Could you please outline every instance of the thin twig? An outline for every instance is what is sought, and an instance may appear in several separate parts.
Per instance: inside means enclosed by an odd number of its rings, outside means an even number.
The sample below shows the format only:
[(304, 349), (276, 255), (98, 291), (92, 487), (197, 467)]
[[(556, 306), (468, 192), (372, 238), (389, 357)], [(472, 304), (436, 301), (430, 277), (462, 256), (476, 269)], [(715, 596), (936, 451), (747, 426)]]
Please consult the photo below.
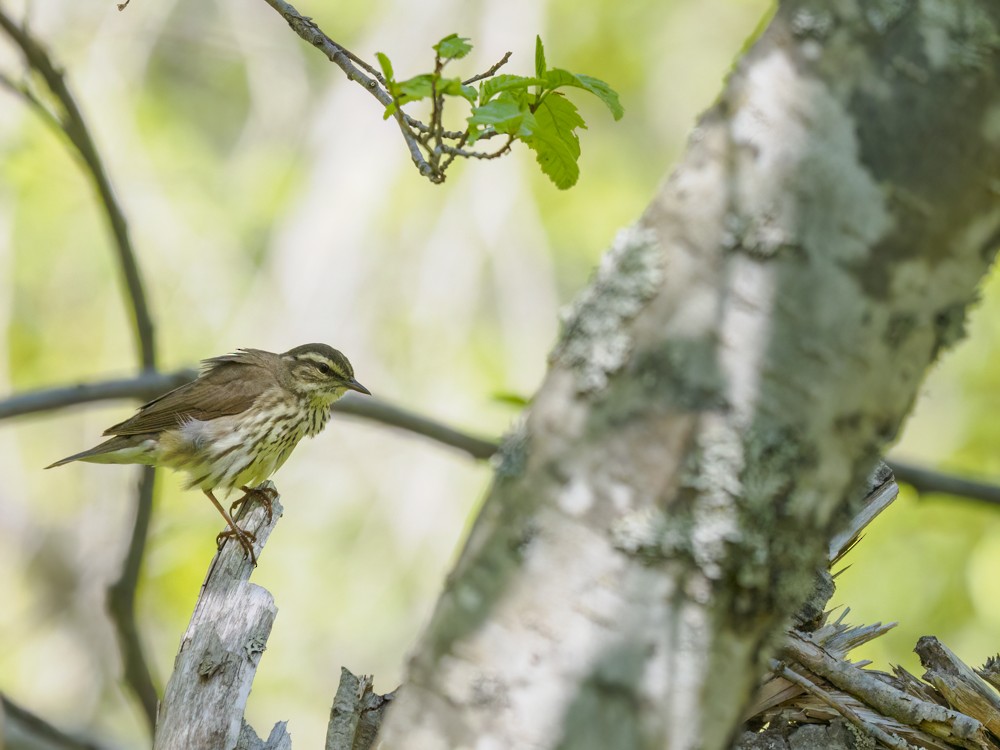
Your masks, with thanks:
[(954, 474), (938, 471), (896, 460), (889, 460), (887, 462), (898, 480), (913, 487), (920, 495), (937, 493), (969, 498), (993, 504), (1000, 504), (1000, 485), (965, 478)]
[[(403, 116), (407, 124), (415, 131), (426, 134), (431, 132), (431, 127), (419, 120), (409, 115), (404, 113)], [(463, 137), (468, 137), (468, 131), (454, 131), (444, 130), (440, 132), (443, 137), (452, 140), (457, 140)], [(481, 135), (479, 140), (499, 134), (493, 131), (492, 133)]]
[[(420, 173), (434, 183), (443, 183), (447, 169), (457, 156), (491, 160), (508, 152), (513, 138), (497, 152), (489, 154), (469, 152), (462, 149), (469, 136), (469, 132), (444, 130), (442, 123), (442, 111), (443, 97), (435, 90), (432, 94), (433, 117), (429, 125), (403, 112), (398, 100), (389, 92), (386, 80), (376, 69), (327, 36), (311, 18), (302, 15), (286, 0), (266, 0), (301, 38), (320, 50), (346, 73), (348, 79), (357, 83), (385, 107), (390, 108), (410, 153), (411, 158)], [(509, 61), (512, 53), (508, 51), (502, 59), (485, 71), (464, 81), (464, 86), (492, 76)], [(435, 56), (435, 75), (439, 75), (443, 66), (439, 55)], [(498, 134), (492, 131), (479, 137), (480, 141)], [(457, 141), (457, 146), (445, 145), (444, 140)]]
[(469, 85), (480, 80), (493, 76), (503, 66), (507, 63), (512, 55), (512, 51), (508, 51), (499, 61), (486, 71), (470, 78), (462, 82), (465, 85)]
[[(128, 399), (150, 400), (193, 379), (198, 373), (192, 369), (183, 369), (171, 373), (145, 372), (135, 377), (46, 389), (15, 395), (0, 401), (0, 420), (51, 411), (76, 405), (101, 401)], [(480, 460), (488, 458), (497, 451), (497, 443), (470, 435), (405, 409), (376, 399), (350, 394), (332, 407), (338, 413), (367, 419), (418, 434), (440, 443), (457, 448)]]
[[(379, 82), (380, 76), (376, 73), (372, 78), (353, 63), (358, 59), (323, 33), (312, 19), (302, 15), (291, 5), (283, 0), (264, 0), (284, 18), (289, 25), (301, 38), (322, 51), (328, 59), (342, 69), (347, 75), (348, 79), (357, 83), (386, 107), (392, 105), (392, 98)], [(417, 141), (405, 118), (397, 106), (394, 116), (409, 150), (411, 157), (419, 172), (433, 181), (435, 177), (434, 171), (421, 152)], [(370, 66), (365, 65), (365, 70), (370, 70)]]
[(444, 104), (444, 96), (438, 93), (437, 84), (443, 70), (443, 62), (439, 53), (435, 53), (435, 57), (431, 88), (432, 110), (430, 125), (431, 129), (430, 133), (435, 145), (431, 148), (428, 143), (428, 148), (431, 165), (437, 173), (443, 174), (440, 163), (442, 153), (441, 148), (443, 144), (443, 135), (442, 112)]
[[(69, 139), (92, 179), (112, 233), (132, 315), (140, 365), (144, 369), (156, 369), (155, 332), (127, 222), (84, 117), (60, 70), (42, 45), (0, 8), (0, 26), (23, 53), (28, 67), (39, 74), (62, 109), (61, 115), (49, 111), (26, 86), (21, 93), (37, 110), (48, 114), (43, 120), (55, 127)], [(108, 591), (109, 613), (117, 629), (125, 668), (125, 680), (141, 704), (151, 731), (155, 725), (157, 695), (139, 635), (134, 609), (135, 594), (152, 510), (154, 477), (152, 468), (144, 471), (136, 496), (136, 514), (127, 555), (119, 579)]]
[(442, 150), (446, 153), (456, 156), (461, 156), (466, 158), (489, 159), (494, 159), (499, 157), (509, 151), (514, 140), (514, 136), (508, 136), (508, 139), (503, 146), (493, 152), (482, 153), (464, 150), (459, 147), (454, 147), (443, 145)]

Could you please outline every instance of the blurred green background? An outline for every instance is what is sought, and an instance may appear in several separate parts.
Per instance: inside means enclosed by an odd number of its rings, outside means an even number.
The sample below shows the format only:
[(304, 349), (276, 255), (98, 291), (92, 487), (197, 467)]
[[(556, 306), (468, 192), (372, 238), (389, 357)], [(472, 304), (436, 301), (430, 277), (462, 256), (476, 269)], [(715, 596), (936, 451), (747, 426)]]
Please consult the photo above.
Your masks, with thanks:
[[(606, 79), (620, 92), (627, 116), (616, 125), (596, 98), (577, 97), (590, 128), (582, 134), (582, 179), (568, 192), (555, 191), (524, 149), (498, 162), (457, 165), (441, 188), (417, 177), (393, 123), (385, 123), (374, 101), (295, 35), (263, 0), (135, 0), (120, 14), (112, 1), (24, 0), (3, 3), (44, 39), (67, 70), (128, 214), (156, 321), (162, 368), (171, 369), (245, 345), (280, 351), (308, 341), (326, 341), (347, 352), (361, 381), (385, 399), (482, 435), (500, 435), (516, 414), (497, 394), (531, 394), (542, 377), (561, 309), (579, 289), (618, 228), (636, 220), (677, 158), (698, 113), (713, 102), (729, 66), (770, 5), (763, 0), (548, 0), (333, 3), (301, 0), (299, 10), (360, 56), (388, 52), (401, 78), (430, 68), (430, 45), (452, 31), (471, 37), (476, 48), (462, 70), (478, 73), (512, 49), (508, 72), (531, 74), (535, 33), (544, 38), (549, 63)], [(317, 439), (303, 443), (277, 478), (286, 511), (254, 577), (275, 594), (280, 611), (247, 708), (258, 733), (287, 718), (297, 747), (320, 746), (340, 666), (375, 675), (377, 691), (393, 689), (489, 479), (489, 468), (448, 449), (363, 421), (340, 417)], [(0, 423), (0, 691), (57, 723), (135, 747), (146, 734), (140, 714), (119, 683), (119, 657), (102, 602), (126, 549), (137, 468), (79, 465), (44, 473), (42, 465), (93, 444), (104, 427), (129, 415), (134, 405), (122, 402)], [(0, 90), (0, 392), (128, 375), (136, 360), (113, 250), (89, 184), (61, 141), (15, 98)], [(891, 661), (919, 671), (910, 650), (918, 636), (933, 632), (973, 664), (1000, 648), (1000, 512), (946, 496), (917, 499), (906, 490), (848, 558), (836, 601), (852, 606), (851, 622), (900, 620), (900, 627), (862, 652), (883, 668)], [(1000, 290), (993, 282), (973, 317), (969, 339), (937, 366), (895, 452), (910, 459), (986, 477), (1000, 477), (996, 418)], [(200, 494), (181, 492), (179, 476), (163, 474), (138, 604), (146, 644), (162, 688), (214, 547), (220, 519)], [(18, 79), (22, 64), (6, 40), (0, 38), (0, 69)]]

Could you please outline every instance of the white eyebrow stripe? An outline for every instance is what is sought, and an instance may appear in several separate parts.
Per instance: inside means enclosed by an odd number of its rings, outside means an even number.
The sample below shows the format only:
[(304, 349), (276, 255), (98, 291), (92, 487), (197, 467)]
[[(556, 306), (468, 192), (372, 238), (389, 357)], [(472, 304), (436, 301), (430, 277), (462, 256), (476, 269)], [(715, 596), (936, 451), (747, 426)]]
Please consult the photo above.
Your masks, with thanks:
[(306, 352), (296, 356), (297, 360), (311, 363), (317, 365), (327, 365), (341, 378), (348, 378), (353, 377), (351, 373), (343, 369), (340, 363), (328, 358), (323, 355), (316, 352)]
[(297, 359), (302, 360), (307, 360), (319, 364), (333, 364), (330, 359), (320, 354), (313, 352), (306, 352), (296, 356)]

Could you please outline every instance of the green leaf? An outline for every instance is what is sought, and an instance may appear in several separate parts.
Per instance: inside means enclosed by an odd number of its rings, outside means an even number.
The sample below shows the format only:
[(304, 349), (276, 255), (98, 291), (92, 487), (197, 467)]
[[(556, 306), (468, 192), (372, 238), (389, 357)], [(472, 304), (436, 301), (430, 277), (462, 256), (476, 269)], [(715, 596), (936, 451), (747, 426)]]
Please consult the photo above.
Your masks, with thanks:
[(434, 78), (432, 74), (421, 74), (398, 83), (398, 97), (400, 105), (432, 96), (433, 90), (433, 82)]
[(566, 145), (573, 157), (574, 161), (580, 156), (581, 151), (578, 137), (575, 131), (579, 128), (587, 129), (585, 122), (579, 114), (576, 106), (564, 96), (558, 93), (551, 93), (545, 96), (534, 112), (535, 120), (537, 124), (536, 134), (543, 133), (557, 138)]
[(535, 111), (535, 115), (539, 122), (545, 119), (549, 122), (554, 130), (576, 139), (575, 130), (579, 128), (586, 129), (586, 123), (579, 114), (576, 106), (566, 97), (562, 94), (553, 92), (545, 96)]
[(460, 59), (464, 57), (473, 49), (468, 38), (458, 36), (457, 34), (452, 34), (440, 40), (433, 48), (440, 57), (445, 60), (456, 59)]
[(479, 94), (479, 100), (481, 104), (484, 104), (492, 99), (497, 93), (518, 89), (526, 89), (531, 86), (536, 85), (544, 85), (544, 80), (537, 78), (531, 78), (508, 74), (500, 74), (486, 80), (482, 83)]
[(567, 189), (576, 183), (579, 177), (579, 167), (577, 163), (580, 153), (579, 140), (574, 130), (579, 127), (586, 127), (575, 106), (561, 94), (551, 93), (544, 97), (534, 113), (534, 128), (530, 136), (523, 138), (526, 145), (536, 152), (536, 159), (541, 169), (559, 189)]
[(520, 408), (526, 407), (530, 404), (531, 398), (522, 394), (507, 392), (499, 392), (493, 394), (493, 400), (496, 402), (509, 405)]
[(545, 88), (551, 90), (564, 86), (569, 86), (584, 89), (601, 99), (610, 110), (615, 120), (620, 120), (624, 114), (624, 109), (621, 104), (617, 93), (608, 84), (601, 80), (593, 77), (581, 74), (574, 74), (562, 69), (555, 68), (544, 72)]
[(400, 82), (392, 81), (387, 82), (387, 88), (396, 101), (387, 105), (382, 118), (387, 119), (395, 113), (397, 104), (401, 106), (410, 102), (431, 97), (433, 92), (433, 84), (434, 76), (430, 74), (422, 74)]
[(388, 56), (381, 52), (377, 52), (376, 56), (380, 65), (384, 78), (388, 81), (392, 81), (394, 77), (394, 74), (391, 62), (388, 57)]
[(477, 92), (474, 87), (463, 85), (461, 79), (457, 78), (443, 78), (438, 81), (437, 89), (440, 94), (454, 96), (461, 96), (467, 99), (471, 103), (476, 102)]
[(596, 96), (603, 101), (613, 115), (614, 120), (619, 121), (624, 115), (625, 109), (621, 104), (619, 98), (618, 93), (608, 84), (602, 80), (583, 74), (577, 74), (577, 79), (583, 84), (584, 88)]
[(530, 115), (528, 109), (509, 99), (499, 99), (481, 106), (473, 108), (471, 116), (467, 120), (471, 126), (485, 125), (490, 126), (499, 133), (517, 134), (520, 130), (525, 117)]
[(544, 78), (546, 71), (546, 63), (543, 44), (539, 35), (536, 35), (535, 62), (535, 73), (537, 78)]

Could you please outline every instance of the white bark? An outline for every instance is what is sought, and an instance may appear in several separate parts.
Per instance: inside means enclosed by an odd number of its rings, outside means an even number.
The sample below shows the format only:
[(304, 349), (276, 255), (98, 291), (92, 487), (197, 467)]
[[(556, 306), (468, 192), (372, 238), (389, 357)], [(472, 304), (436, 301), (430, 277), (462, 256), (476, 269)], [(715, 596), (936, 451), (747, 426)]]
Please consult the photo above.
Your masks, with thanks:
[(898, 430), (929, 364), (961, 336), (964, 314), (1000, 240), (1000, 98), (1000, 8), (994, 0), (886, 2), (783, 2), (767, 32), (739, 63), (717, 105), (701, 119), (680, 166), (636, 226), (620, 235), (589, 289), (580, 297), (524, 423), (505, 443), (492, 491), (411, 663), (405, 685), (387, 718), (380, 747), (431, 750), (531, 748), (724, 748), (730, 743), (760, 670), (787, 618), (807, 596), (829, 540), (847, 517), (879, 452)]

